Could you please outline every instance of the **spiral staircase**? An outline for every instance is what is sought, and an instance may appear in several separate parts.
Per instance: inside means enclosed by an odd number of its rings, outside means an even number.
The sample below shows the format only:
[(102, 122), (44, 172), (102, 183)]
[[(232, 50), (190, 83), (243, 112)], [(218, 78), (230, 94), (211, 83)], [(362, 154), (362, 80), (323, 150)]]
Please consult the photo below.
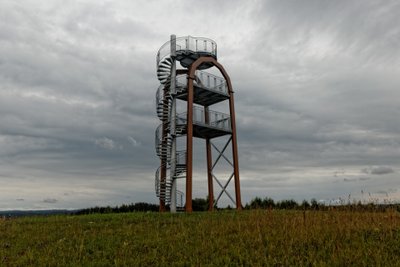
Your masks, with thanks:
[[(200, 57), (206, 56), (210, 57), (217, 58), (217, 48), (215, 42), (209, 39), (188, 36), (184, 37), (176, 38), (176, 54), (171, 57), (171, 42), (165, 43), (160, 49), (157, 55), (157, 74), (160, 84), (156, 93), (156, 113), (161, 122), (155, 132), (155, 148), (157, 156), (161, 159), (161, 164), (155, 174), (155, 189), (157, 197), (167, 205), (171, 204), (171, 191), (174, 180), (177, 179), (186, 178), (186, 150), (181, 150), (172, 152), (172, 145), (175, 138), (185, 135), (186, 131), (187, 113), (177, 114), (175, 118), (171, 118), (171, 113), (172, 101), (179, 99), (185, 101), (187, 97), (187, 70), (181, 69), (177, 74), (171, 75), (171, 71), (174, 60), (179, 62), (182, 67), (187, 68), (196, 60)], [(194, 103), (204, 106), (208, 106), (225, 100), (229, 98), (226, 81), (222, 78), (203, 71), (203, 70), (213, 66), (208, 63), (204, 63), (198, 68), (194, 82)], [(211, 138), (231, 133), (229, 119), (229, 115), (207, 110), (207, 114), (211, 114), (211, 120), (209, 121), (204, 119), (205, 109), (196, 105), (193, 116), (195, 137), (202, 137), (207, 136)], [(173, 95), (171, 91), (171, 77), (175, 77), (175, 88)], [(175, 120), (174, 133), (171, 133), (171, 120)], [(184, 195), (179, 190), (175, 194)], [(170, 168), (172, 163), (174, 163), (174, 169)], [(176, 153), (173, 158), (171, 154)], [(172, 158), (175, 162), (171, 162)]]

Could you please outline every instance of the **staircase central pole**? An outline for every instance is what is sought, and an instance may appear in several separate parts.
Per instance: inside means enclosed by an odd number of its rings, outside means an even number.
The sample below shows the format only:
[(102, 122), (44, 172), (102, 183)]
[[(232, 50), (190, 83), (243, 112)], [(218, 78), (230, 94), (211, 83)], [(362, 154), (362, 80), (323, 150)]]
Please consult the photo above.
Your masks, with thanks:
[[(167, 155), (162, 155), (161, 160), (160, 181), (160, 206), (159, 208), (160, 212), (165, 212), (166, 210), (165, 198), (166, 194), (167, 168)], [(168, 108), (169, 107), (164, 104), (168, 102), (167, 96), (169, 89), (164, 86), (163, 91), (163, 108), (162, 112), (163, 116), (162, 126), (162, 137), (161, 142), (162, 142), (161, 146), (163, 147), (167, 147), (167, 138), (168, 134), (167, 130), (168, 124), (168, 118), (165, 118), (164, 115), (168, 112)], [(161, 195), (164, 194), (163, 196)]]
[(171, 194), (170, 211), (174, 213), (176, 212), (177, 194), (176, 196), (177, 186), (177, 182), (175, 178), (176, 172), (176, 35), (171, 35), (171, 43), (170, 47), (171, 51), (171, 58), (172, 60), (170, 82), (170, 89), (172, 100), (171, 106), (170, 129), (171, 137), (172, 137), (170, 169), (170, 178), (172, 183), (171, 188)]

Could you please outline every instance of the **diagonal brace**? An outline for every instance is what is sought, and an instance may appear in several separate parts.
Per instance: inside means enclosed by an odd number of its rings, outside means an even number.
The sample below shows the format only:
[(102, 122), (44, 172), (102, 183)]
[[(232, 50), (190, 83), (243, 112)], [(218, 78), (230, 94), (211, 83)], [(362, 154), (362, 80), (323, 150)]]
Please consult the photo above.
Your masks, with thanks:
[(219, 152), (219, 155), (215, 161), (212, 167), (213, 170), (214, 168), (220, 159), (222, 157), (223, 157), (233, 166), (232, 164), (223, 154), (228, 146), (232, 139), (232, 136), (227, 142), (223, 148), (221, 152), (215, 145), (211, 143), (214, 148)]
[[(221, 158), (221, 156), (233, 167), (234, 165), (233, 164), (224, 154), (226, 148), (225, 146), (223, 150), (222, 151), (222, 153), (212, 142), (211, 144), (214, 148), (220, 155)], [(231, 140), (230, 138), (227, 143), (228, 145)], [(218, 161), (216, 161), (214, 165), (215, 166), (217, 162)], [(220, 158), (216, 159), (218, 160)]]
[(215, 204), (213, 205), (217, 205), (218, 202), (223, 193), (224, 193), (230, 198), (234, 205), (236, 205), (236, 203), (232, 197), (229, 193), (230, 192), (226, 191), (227, 187), (232, 179), (234, 175), (234, 173), (232, 173), (230, 177), (226, 183), (225, 186), (222, 186), (221, 182), (219, 181), (215, 175), (213, 175), (214, 178), (217, 182), (221, 188), (222, 189), (215, 201)]

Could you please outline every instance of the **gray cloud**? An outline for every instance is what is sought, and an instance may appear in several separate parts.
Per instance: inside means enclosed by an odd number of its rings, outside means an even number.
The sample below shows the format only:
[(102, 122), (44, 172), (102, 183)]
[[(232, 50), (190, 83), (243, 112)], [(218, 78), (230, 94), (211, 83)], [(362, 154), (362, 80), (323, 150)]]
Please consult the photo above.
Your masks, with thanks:
[(369, 174), (379, 175), (383, 175), (387, 174), (394, 173), (394, 171), (391, 167), (385, 166), (375, 166), (371, 167), (362, 169), (362, 172)]
[[(172, 1), (157, 3), (142, 0), (101, 3), (94, 1), (82, 3), (58, 1), (25, 2), (4, 1), (0, 3), (0, 163), (0, 209), (28, 205), (28, 201), (15, 203), (21, 188), (30, 188), (23, 196), (33, 202), (32, 207), (46, 208), (46, 204), (59, 207), (82, 207), (99, 203), (118, 204), (127, 200), (156, 202), (153, 186), (154, 173), (160, 163), (154, 152), (154, 131), (159, 122), (155, 115), (154, 100), (158, 82), (155, 73), (155, 58), (157, 51), (171, 34), (210, 37), (218, 43), (219, 60), (229, 73), (235, 90), (236, 112), (243, 197), (246, 202), (256, 195), (271, 194), (274, 198), (319, 199), (336, 199), (361, 190), (373, 192), (399, 186), (396, 177), (400, 168), (399, 77), (400, 4), (396, 1), (255, 1), (249, 3), (238, 1), (204, 1), (199, 5), (193, 1)], [(200, 196), (206, 196), (206, 186), (202, 187), (205, 174), (199, 171), (194, 177), (200, 187), (193, 190)], [(199, 166), (204, 163), (203, 144), (198, 140), (195, 156)], [(41, 198), (44, 192), (53, 194), (58, 203), (44, 203)], [(196, 12), (188, 16), (186, 10), (195, 4)], [(372, 165), (376, 165), (359, 174), (360, 170)], [(343, 179), (356, 182), (342, 183)]]
[(117, 149), (122, 149), (122, 146), (118, 146), (113, 140), (106, 137), (101, 138), (97, 139), (94, 141), (96, 145), (102, 148), (110, 150)]
[(48, 203), (53, 204), (58, 202), (58, 200), (54, 198), (47, 198), (43, 200), (44, 203)]
[(131, 136), (128, 136), (127, 138), (129, 142), (130, 142), (133, 147), (140, 146), (140, 142), (139, 142)]

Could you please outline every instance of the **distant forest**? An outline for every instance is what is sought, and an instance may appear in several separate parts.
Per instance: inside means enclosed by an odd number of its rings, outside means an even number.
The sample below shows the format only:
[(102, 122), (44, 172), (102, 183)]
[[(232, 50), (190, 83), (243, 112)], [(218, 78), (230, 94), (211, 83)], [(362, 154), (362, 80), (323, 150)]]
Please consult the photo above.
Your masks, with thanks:
[[(288, 210), (328, 210), (332, 209), (343, 210), (368, 211), (384, 211), (388, 209), (395, 209), (400, 212), (400, 204), (390, 204), (364, 203), (358, 202), (348, 203), (344, 203), (336, 205), (326, 205), (317, 201), (316, 199), (311, 199), (311, 201), (303, 200), (300, 204), (293, 199), (289, 200), (283, 200), (275, 202), (272, 198), (267, 197), (263, 199), (257, 196), (244, 206), (243, 209), (247, 210), (254, 209), (265, 209)], [(138, 212), (155, 212), (159, 211), (159, 205), (141, 202), (137, 203), (112, 207), (109, 206), (105, 207), (95, 207), (79, 210), (73, 214), (111, 213)], [(208, 198), (195, 198), (192, 202), (193, 211), (208, 211)], [(215, 207), (216, 210), (229, 210), (233, 209), (230, 205), (225, 208), (221, 208)]]
[(159, 211), (159, 205), (142, 202), (137, 202), (139, 203), (129, 204), (124, 204), (120, 206), (112, 207), (109, 206), (105, 207), (94, 207), (90, 208), (82, 209), (74, 213), (78, 215), (82, 214), (103, 213), (117, 213), (134, 212), (155, 211)]

